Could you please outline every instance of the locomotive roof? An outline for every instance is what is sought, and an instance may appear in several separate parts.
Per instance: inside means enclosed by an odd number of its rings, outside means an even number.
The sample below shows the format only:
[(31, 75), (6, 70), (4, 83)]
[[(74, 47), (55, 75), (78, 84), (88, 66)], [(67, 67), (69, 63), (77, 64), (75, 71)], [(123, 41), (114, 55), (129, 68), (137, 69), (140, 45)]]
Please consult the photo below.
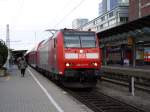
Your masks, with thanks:
[(65, 34), (63, 35), (86, 35), (84, 36), (91, 35), (95, 35), (96, 33), (92, 31), (83, 31), (73, 30), (69, 30), (65, 31), (67, 30), (63, 30), (61, 31)]
[(77, 35), (77, 33), (81, 34), (82, 32), (83, 36), (85, 34), (86, 35), (90, 35), (90, 34), (94, 35), (92, 34), (96, 32), (90, 30), (86, 31), (85, 30), (83, 31), (76, 29), (71, 29), (66, 28), (58, 30), (50, 29), (45, 31), (51, 31), (49, 32), (54, 31), (56, 32), (54, 33), (52, 33), (52, 37), (49, 38), (42, 43), (43, 44), (45, 44), (49, 39), (54, 38), (55, 38), (58, 33), (61, 32), (65, 34), (66, 34), (66, 35), (71, 33), (72, 34), (76, 33)]
[(65, 32), (65, 31), (76, 32), (93, 32), (95, 31), (87, 30), (89, 31), (81, 30), (83, 31), (75, 29), (71, 29), (63, 28), (65, 29), (61, 29), (60, 31)]

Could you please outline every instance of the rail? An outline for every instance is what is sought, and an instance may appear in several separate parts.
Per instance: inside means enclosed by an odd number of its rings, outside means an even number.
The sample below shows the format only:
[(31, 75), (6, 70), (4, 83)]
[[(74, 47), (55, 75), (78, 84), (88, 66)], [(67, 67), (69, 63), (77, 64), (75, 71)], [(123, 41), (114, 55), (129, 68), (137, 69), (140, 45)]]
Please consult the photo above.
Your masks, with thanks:
[(67, 90), (67, 92), (71, 94), (74, 97), (81, 102), (86, 105), (95, 112), (147, 112), (134, 106), (120, 101), (116, 99), (106, 95), (100, 92), (99, 90), (95, 89), (91, 91), (73, 91)]

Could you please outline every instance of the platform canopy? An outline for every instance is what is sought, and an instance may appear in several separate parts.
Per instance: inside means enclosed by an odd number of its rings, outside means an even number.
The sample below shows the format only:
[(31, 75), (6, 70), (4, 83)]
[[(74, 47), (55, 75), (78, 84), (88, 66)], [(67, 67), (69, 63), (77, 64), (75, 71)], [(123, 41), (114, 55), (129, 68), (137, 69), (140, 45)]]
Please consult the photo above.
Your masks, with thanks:
[(123, 24), (119, 26), (106, 30), (97, 34), (100, 39), (100, 43), (102, 44), (106, 44), (108, 43), (112, 44), (117, 42), (117, 44), (122, 44), (127, 43), (129, 42), (129, 38), (135, 39), (136, 43), (141, 42), (150, 42), (150, 16), (146, 16), (146, 17), (141, 18), (131, 22), (125, 23), (127, 24)]
[(11, 52), (14, 58), (22, 57), (24, 55), (27, 50), (12, 50)]

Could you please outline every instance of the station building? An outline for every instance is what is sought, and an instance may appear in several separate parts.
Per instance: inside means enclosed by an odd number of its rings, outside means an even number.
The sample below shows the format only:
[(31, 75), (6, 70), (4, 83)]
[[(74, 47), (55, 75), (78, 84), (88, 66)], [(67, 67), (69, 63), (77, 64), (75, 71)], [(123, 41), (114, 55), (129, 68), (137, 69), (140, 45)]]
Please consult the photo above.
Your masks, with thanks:
[[(81, 30), (86, 30), (91, 29), (92, 31), (96, 31), (99, 39), (100, 47), (102, 50), (103, 65), (119, 65), (131, 66), (135, 67), (136, 66), (149, 65), (150, 63), (150, 13), (148, 9), (149, 9), (150, 5), (150, 1), (145, 2), (145, 0), (135, 0), (126, 1), (122, 0), (122, 4), (120, 1), (116, 7), (115, 7), (110, 10), (108, 10), (93, 20), (87, 23), (84, 26), (77, 28)], [(138, 7), (140, 6), (139, 10), (137, 12), (137, 7)], [(134, 3), (135, 1), (137, 2), (138, 1), (138, 3)], [(102, 3), (105, 4), (107, 3)]]
[(129, 12), (129, 20), (132, 21), (142, 17), (147, 16), (150, 14), (150, 1), (148, 0), (130, 0), (129, 3), (130, 3)]
[[(111, 2), (107, 0), (107, 2), (104, 0), (103, 0), (101, 4), (102, 4), (102, 8), (98, 8), (101, 9), (103, 9), (102, 14), (96, 18), (77, 28), (80, 30), (86, 30), (91, 29), (92, 31), (96, 31), (97, 33), (111, 28), (125, 23), (129, 20), (128, 19), (129, 2), (120, 0), (120, 2), (117, 2), (116, 5), (111, 6)], [(114, 1), (116, 0), (112, 0)]]
[(134, 21), (129, 22), (113, 28), (106, 30), (102, 32), (97, 33), (100, 40), (100, 48), (102, 48), (103, 60), (103, 64), (106, 65), (116, 64), (122, 65), (133, 66), (133, 67), (141, 65), (146, 65), (150, 64), (150, 23), (150, 16), (146, 16), (146, 17), (141, 18)]

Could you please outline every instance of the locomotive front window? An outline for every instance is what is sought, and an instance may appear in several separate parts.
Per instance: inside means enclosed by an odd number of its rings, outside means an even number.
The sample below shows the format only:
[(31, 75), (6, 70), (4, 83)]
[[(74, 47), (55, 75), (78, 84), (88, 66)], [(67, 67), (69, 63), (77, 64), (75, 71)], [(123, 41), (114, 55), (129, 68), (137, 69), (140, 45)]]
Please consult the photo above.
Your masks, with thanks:
[(80, 45), (80, 40), (79, 36), (65, 36), (64, 39), (65, 47), (69, 48), (73, 48), (71, 47), (76, 48), (82, 47)]
[(95, 48), (96, 46), (96, 40), (95, 33), (92, 33), (90, 32), (91, 33), (87, 32), (89, 33), (85, 32), (87, 33), (83, 32), (81, 33), (77, 32), (73, 32), (69, 33), (70, 32), (65, 32), (64, 37), (64, 44), (66, 48)]
[(83, 48), (91, 48), (96, 47), (96, 43), (95, 36), (80, 36), (82, 47)]

